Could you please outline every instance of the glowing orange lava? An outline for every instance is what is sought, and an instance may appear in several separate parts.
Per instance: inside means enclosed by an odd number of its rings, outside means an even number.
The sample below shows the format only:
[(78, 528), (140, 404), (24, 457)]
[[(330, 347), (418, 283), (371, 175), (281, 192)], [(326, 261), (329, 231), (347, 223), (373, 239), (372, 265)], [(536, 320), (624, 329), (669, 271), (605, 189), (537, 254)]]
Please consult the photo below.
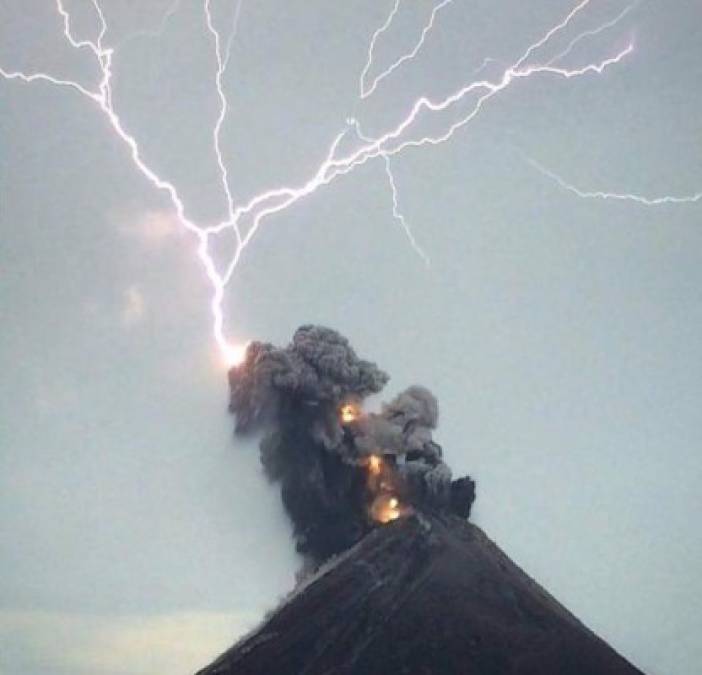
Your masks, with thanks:
[(382, 469), (382, 459), (377, 455), (370, 455), (368, 462), (368, 465), (370, 474), (375, 476), (379, 475)]
[(371, 508), (371, 515), (375, 521), (385, 524), (399, 518), (403, 513), (403, 509), (399, 501), (396, 497), (387, 495), (380, 495), (375, 500)]
[(340, 410), (340, 414), (342, 422), (346, 424), (355, 421), (359, 417), (360, 413), (358, 406), (352, 403), (347, 403), (342, 406)]

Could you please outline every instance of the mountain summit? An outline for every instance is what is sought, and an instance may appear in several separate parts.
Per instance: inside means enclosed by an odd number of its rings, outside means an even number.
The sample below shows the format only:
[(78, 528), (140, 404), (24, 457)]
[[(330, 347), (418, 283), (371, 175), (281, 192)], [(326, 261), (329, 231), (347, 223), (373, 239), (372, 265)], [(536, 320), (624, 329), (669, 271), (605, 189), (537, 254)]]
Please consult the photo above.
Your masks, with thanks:
[(518, 567), (479, 528), (452, 514), (416, 512), (376, 528), (351, 548), (328, 562), (298, 587), (262, 624), (197, 675), (642, 675), (640, 671), (615, 652)]

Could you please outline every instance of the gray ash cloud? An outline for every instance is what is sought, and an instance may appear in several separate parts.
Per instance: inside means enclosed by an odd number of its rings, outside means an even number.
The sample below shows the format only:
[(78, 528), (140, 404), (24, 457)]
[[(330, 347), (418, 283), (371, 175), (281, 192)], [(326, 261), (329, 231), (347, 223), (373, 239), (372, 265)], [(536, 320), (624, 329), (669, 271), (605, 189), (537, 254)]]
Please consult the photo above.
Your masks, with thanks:
[(452, 480), (451, 470), (443, 460), (442, 448), (431, 439), (438, 420), (438, 402), (429, 390), (416, 384), (403, 391), (377, 413), (362, 412), (363, 399), (382, 390), (390, 377), (373, 363), (358, 358), (347, 339), (332, 329), (308, 324), (297, 329), (289, 346), (282, 348), (259, 342), (250, 343), (243, 363), (229, 371), (230, 410), (235, 416), (238, 435), (261, 429), (265, 432), (260, 444), (261, 460), (269, 480), (280, 484), (283, 503), (292, 522), (298, 551), (315, 565), (354, 544), (375, 526), (415, 510), (444, 510), (468, 517), (475, 495), (474, 482), (468, 477)]

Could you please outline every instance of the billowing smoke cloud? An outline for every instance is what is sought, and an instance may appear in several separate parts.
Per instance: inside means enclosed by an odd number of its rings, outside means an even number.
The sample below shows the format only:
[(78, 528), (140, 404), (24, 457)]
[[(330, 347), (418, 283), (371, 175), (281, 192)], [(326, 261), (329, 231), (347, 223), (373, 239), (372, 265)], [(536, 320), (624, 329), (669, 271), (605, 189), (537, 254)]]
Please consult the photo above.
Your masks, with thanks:
[(438, 400), (423, 386), (411, 386), (382, 407), (380, 414), (362, 412), (363, 398), (380, 391), (390, 378), (372, 362), (359, 359), (346, 338), (330, 328), (308, 325), (297, 330), (290, 345), (282, 349), (259, 341), (249, 345), (244, 363), (230, 370), (230, 410), (236, 417), (237, 434), (262, 428), (266, 431), (260, 445), (262, 463), (269, 479), (281, 483), (283, 504), (292, 521), (298, 550), (316, 564), (352, 545), (374, 527), (416, 510), (444, 510), (468, 517), (475, 494), (474, 482), (468, 477), (452, 480), (451, 470), (443, 461), (442, 448), (431, 439), (438, 420)]

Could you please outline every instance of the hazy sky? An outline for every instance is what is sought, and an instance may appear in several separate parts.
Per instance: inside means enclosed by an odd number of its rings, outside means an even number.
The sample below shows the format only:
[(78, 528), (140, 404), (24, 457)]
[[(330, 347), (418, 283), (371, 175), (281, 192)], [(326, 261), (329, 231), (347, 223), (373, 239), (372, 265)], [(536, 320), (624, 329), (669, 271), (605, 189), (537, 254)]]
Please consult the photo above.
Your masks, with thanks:
[[(410, 150), (392, 159), (400, 208), (432, 263), (426, 268), (392, 215), (392, 199), (382, 159), (374, 160), (265, 222), (234, 275), (224, 303), (230, 336), (285, 343), (300, 323), (321, 322), (345, 332), (362, 356), (374, 359), (393, 376), (385, 396), (418, 381), (432, 388), (442, 405), (439, 439), (456, 473), (471, 473), (479, 484), (474, 520), (515, 560), (625, 656), (652, 675), (691, 675), (702, 661), (702, 542), (699, 535), (702, 424), (702, 203), (646, 206), (631, 201), (581, 200), (524, 162), (530, 156), (584, 190), (686, 195), (702, 189), (702, 12), (699, 0), (644, 0), (613, 28), (577, 45), (564, 63), (573, 67), (605, 58), (635, 40), (634, 52), (602, 75), (568, 79), (542, 75), (517, 82), (485, 104), (479, 116), (444, 145)], [(126, 675), (191, 672), (228, 646), (291, 589), (297, 563), (277, 492), (264, 483), (254, 443), (232, 439), (225, 373), (211, 336), (210, 291), (195, 253), (196, 241), (178, 226), (167, 199), (140, 175), (98, 109), (72, 90), (0, 80), (0, 319), (0, 672), (4, 675)], [(486, 56), (509, 63), (575, 5), (561, 0), (456, 0), (440, 11), (423, 50), (360, 102), (358, 87), (371, 36), (387, 17), (393, 0), (340, 2), (243, 0), (225, 84), (231, 107), (221, 136), (237, 201), (270, 187), (305, 182), (351, 115), (372, 135), (396, 125), (419, 95), (442, 98), (466, 84)], [(119, 44), (114, 65), (115, 105), (152, 165), (176, 184), (193, 219), (208, 224), (225, 214), (210, 138), (217, 113), (213, 48), (200, 3), (183, 0), (158, 37), (140, 31), (157, 29), (168, 1), (103, 0), (108, 44)], [(0, 67), (48, 71), (95, 88), (98, 76), (87, 52), (67, 49), (53, 2), (0, 1)], [(378, 41), (371, 77), (414, 46), (434, 4), (405, 0), (391, 27)], [(544, 63), (576, 36), (619, 15), (626, 2), (594, 0), (570, 31), (535, 60)], [(96, 34), (88, 0), (69, 0), (80, 35)], [(426, 119), (422, 131), (439, 132), (466, 107)], [(235, 5), (213, 1), (217, 25), (227, 31)], [(503, 66), (493, 62), (481, 76), (499, 79)]]

